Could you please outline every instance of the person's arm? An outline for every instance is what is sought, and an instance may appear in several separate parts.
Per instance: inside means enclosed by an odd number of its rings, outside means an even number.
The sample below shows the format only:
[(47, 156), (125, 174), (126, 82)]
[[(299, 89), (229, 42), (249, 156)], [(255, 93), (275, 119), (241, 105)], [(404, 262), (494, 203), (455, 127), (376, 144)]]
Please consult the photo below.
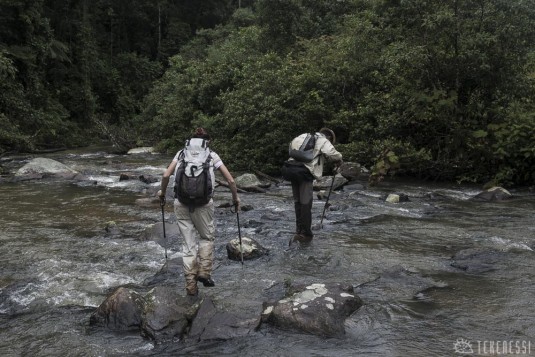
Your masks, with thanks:
[(240, 207), (240, 200), (238, 196), (237, 187), (233, 177), (228, 170), (224, 164), (218, 167), (218, 168), (227, 182), (232, 194), (234, 206), (235, 206), (237, 211)]
[(170, 177), (174, 172), (177, 164), (177, 160), (173, 160), (169, 166), (167, 168), (162, 177), (160, 190), (159, 190), (157, 194), (160, 198), (165, 197), (165, 195), (170, 178)]
[(342, 154), (336, 150), (330, 141), (326, 140), (321, 149), (321, 153), (326, 157), (328, 161), (332, 162), (338, 165), (342, 163)]

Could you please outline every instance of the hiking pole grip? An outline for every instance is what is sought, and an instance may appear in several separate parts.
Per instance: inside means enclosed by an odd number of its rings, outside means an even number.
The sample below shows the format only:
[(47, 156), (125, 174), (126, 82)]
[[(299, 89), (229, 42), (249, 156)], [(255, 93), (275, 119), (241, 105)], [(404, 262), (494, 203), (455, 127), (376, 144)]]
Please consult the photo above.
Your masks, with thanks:
[(239, 242), (240, 247), (241, 263), (243, 267), (244, 262), (243, 253), (242, 241), (241, 234), (241, 230), (239, 218), (239, 209), (237, 206), (236, 208), (237, 224), (238, 226)]

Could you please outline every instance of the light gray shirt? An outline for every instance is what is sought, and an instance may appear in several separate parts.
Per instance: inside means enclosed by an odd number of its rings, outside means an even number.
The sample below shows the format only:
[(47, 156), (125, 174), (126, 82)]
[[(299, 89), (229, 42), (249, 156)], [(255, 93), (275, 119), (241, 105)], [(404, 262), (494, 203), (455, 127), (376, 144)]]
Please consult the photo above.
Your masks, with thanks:
[[(329, 140), (322, 134), (318, 132), (319, 133), (315, 133), (316, 137), (316, 142), (313, 153), (314, 159), (309, 163), (305, 163), (305, 165), (316, 179), (321, 178), (323, 173), (323, 167), (325, 160), (332, 162), (337, 162), (342, 160), (342, 154), (337, 151)], [(290, 148), (298, 150), (308, 134), (304, 133), (295, 138), (290, 144)]]

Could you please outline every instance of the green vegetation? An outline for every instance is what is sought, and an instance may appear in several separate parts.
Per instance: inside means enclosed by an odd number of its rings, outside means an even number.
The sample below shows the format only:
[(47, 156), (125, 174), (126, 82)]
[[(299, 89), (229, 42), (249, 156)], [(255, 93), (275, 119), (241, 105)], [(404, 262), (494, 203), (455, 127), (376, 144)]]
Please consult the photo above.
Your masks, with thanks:
[(345, 161), (356, 161), (372, 169), (371, 183), (377, 183), (388, 174), (408, 175), (425, 179), (462, 181), (511, 185), (534, 184), (535, 178), (535, 0), (404, 0), (229, 0), (225, 1), (73, 0), (0, 0), (0, 153), (88, 145), (87, 138), (111, 140), (120, 151), (138, 145), (155, 145), (162, 151), (174, 153), (196, 125), (206, 127), (214, 137), (213, 146), (233, 170), (258, 170), (276, 174), (287, 154), (287, 143), (297, 134), (327, 126), (336, 131)]

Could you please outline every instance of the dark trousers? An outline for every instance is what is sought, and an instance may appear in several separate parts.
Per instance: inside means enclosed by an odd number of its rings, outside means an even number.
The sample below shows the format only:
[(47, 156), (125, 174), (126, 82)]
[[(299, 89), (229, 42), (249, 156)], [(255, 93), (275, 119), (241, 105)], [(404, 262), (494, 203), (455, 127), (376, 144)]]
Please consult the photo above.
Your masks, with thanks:
[(291, 181), (295, 209), (296, 223), (296, 233), (304, 236), (308, 238), (312, 238), (313, 234), (311, 229), (312, 219), (313, 184), (313, 181), (303, 181), (299, 182)]

